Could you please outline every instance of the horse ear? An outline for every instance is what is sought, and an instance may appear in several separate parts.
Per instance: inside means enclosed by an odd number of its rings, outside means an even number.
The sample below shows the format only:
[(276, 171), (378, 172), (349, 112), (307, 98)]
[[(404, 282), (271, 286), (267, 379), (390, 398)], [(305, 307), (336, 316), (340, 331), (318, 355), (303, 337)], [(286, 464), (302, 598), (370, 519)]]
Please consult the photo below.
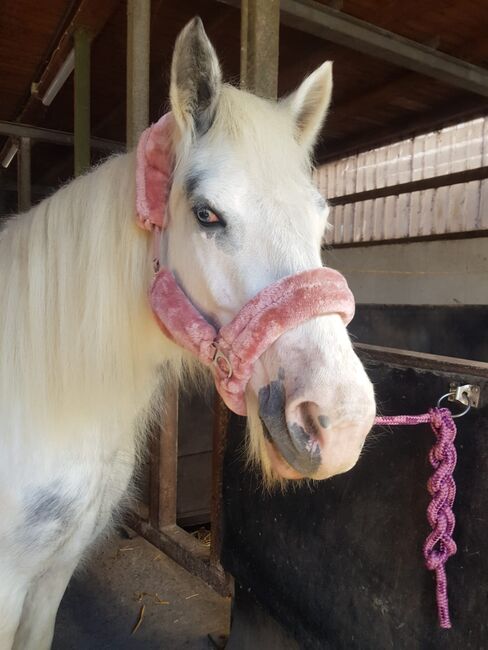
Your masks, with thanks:
[(296, 126), (296, 138), (308, 151), (313, 147), (323, 124), (329, 107), (332, 91), (332, 62), (328, 60), (306, 78), (295, 92), (285, 100), (290, 106)]
[(214, 49), (205, 32), (202, 21), (199, 17), (195, 17), (182, 30), (176, 41), (172, 62), (170, 91), (171, 107), (179, 128), (183, 131), (190, 129), (193, 134), (202, 135), (211, 127), (214, 118), (222, 84), (222, 75), (220, 65)]

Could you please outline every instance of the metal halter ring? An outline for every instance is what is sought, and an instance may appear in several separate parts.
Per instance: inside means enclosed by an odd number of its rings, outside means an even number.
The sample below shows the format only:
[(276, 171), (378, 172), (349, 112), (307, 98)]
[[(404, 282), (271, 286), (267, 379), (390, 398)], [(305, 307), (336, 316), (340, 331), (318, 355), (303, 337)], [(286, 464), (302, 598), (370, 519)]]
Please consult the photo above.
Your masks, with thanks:
[[(456, 392), (448, 392), (440, 397), (437, 403), (437, 408), (440, 408), (443, 400), (452, 396), (455, 396)], [(459, 418), (465, 415), (469, 412), (471, 408), (471, 404), (468, 404), (464, 410), (459, 413), (455, 414), (452, 414), (452, 418)]]
[[(214, 355), (212, 359), (213, 365), (219, 369), (219, 370), (227, 375), (227, 379), (231, 378), (233, 374), (233, 370), (231, 362), (228, 358), (218, 347), (215, 343), (212, 343), (212, 347), (214, 348)], [(222, 368), (222, 361), (224, 366)]]

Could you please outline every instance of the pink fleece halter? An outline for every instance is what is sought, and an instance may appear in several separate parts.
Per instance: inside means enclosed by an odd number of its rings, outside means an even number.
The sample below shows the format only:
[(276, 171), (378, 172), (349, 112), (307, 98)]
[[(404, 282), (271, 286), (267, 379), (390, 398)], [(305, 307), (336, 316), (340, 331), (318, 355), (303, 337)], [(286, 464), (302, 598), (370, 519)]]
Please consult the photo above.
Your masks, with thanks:
[[(245, 390), (256, 361), (282, 334), (315, 317), (336, 313), (348, 324), (354, 315), (354, 299), (344, 277), (337, 271), (327, 268), (317, 268), (283, 278), (265, 288), (245, 304), (230, 323), (217, 330), (201, 315), (178, 285), (174, 276), (168, 268), (161, 268), (155, 275), (150, 290), (150, 304), (161, 329), (171, 340), (192, 353), (203, 363), (212, 368), (216, 387), (228, 407), (239, 415), (246, 415)], [(172, 146), (173, 117), (169, 112), (143, 133), (137, 147), (136, 200), (138, 223), (142, 228), (155, 232), (155, 246), (158, 246), (160, 232), (167, 226), (167, 204), (174, 161)]]

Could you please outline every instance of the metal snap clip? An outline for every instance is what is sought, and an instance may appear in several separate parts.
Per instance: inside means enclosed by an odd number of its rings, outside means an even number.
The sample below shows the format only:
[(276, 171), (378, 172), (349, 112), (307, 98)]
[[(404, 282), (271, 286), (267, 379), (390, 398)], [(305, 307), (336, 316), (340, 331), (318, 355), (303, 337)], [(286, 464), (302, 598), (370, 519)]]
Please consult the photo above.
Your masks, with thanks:
[[(228, 358), (218, 347), (215, 343), (213, 343), (214, 353), (212, 360), (213, 365), (217, 367), (221, 371), (227, 374), (227, 379), (231, 378), (233, 374), (233, 370), (231, 362)], [(224, 366), (223, 368), (221, 362), (223, 362)]]

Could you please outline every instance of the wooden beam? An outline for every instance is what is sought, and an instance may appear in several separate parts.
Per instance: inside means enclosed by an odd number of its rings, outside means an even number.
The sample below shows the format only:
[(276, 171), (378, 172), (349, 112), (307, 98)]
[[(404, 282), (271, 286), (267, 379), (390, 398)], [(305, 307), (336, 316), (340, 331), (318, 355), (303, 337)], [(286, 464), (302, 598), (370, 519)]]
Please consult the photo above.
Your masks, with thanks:
[[(281, 22), (286, 25), (339, 45), (346, 47), (438, 80), (448, 85), (454, 86), (473, 93), (488, 97), (488, 70), (389, 31), (312, 0), (281, 0)], [(218, 0), (235, 7), (241, 6), (240, 0)]]
[(169, 525), (158, 530), (152, 526), (150, 522), (146, 522), (136, 513), (132, 512), (127, 514), (127, 521), (128, 525), (192, 574), (197, 576), (209, 585), (222, 596), (229, 596), (231, 592), (231, 579), (224, 572), (221, 566), (211, 563), (209, 549), (184, 530), (175, 525)]
[[(69, 24), (64, 31), (53, 49), (49, 60), (40, 77), (31, 80), (37, 91), (30, 96), (25, 105), (17, 116), (15, 121), (32, 123), (43, 116), (45, 108), (40, 100), (68, 56), (73, 47), (73, 37), (77, 29), (81, 26), (90, 31), (95, 39), (122, 0), (80, 0), (75, 14)], [(10, 145), (8, 140), (0, 152), (0, 160), (2, 160)]]
[(448, 241), (470, 239), (488, 239), (488, 229), (454, 232), (414, 236), (398, 237), (397, 238), (391, 237), (387, 239), (337, 243), (331, 244), (322, 244), (322, 251), (326, 252), (338, 249), (355, 248), (366, 248), (382, 246), (388, 246), (392, 244), (398, 244), (439, 241), (444, 240)]
[(391, 196), (397, 196), (404, 194), (460, 184), (488, 179), (488, 166), (482, 166), (480, 167), (449, 173), (397, 184), (384, 186), (334, 197), (328, 199), (328, 203), (332, 206), (344, 205)]
[(446, 373), (471, 377), (477, 377), (488, 381), (488, 363), (444, 356), (373, 345), (361, 343), (354, 343), (354, 349), (365, 363), (378, 362), (397, 366), (430, 371), (434, 373)]
[(29, 138), (21, 136), (19, 144), (19, 150), (17, 156), (17, 165), (18, 201), (18, 212), (26, 212), (31, 206), (31, 143)]
[(356, 92), (346, 100), (339, 103), (335, 103), (333, 107), (333, 115), (341, 122), (348, 122), (350, 118), (357, 118), (360, 108), (360, 115), (364, 114), (370, 109), (374, 109), (378, 106), (390, 105), (400, 98), (411, 96), (412, 88), (415, 82), (415, 74), (409, 71), (401, 71), (395, 70), (394, 76), (387, 81), (383, 81), (374, 87), (368, 89), (365, 94), (362, 90), (359, 94)]
[(90, 166), (90, 95), (91, 61), (91, 44), (92, 36), (87, 29), (80, 27), (75, 33), (74, 37), (75, 43), (74, 98), (74, 167), (75, 177), (86, 171)]
[[(486, 113), (486, 109), (477, 97), (470, 95), (461, 101), (446, 103), (420, 115), (413, 115), (409, 120), (405, 117), (400, 118), (383, 128), (368, 129), (333, 141), (325, 139), (317, 154), (317, 162), (321, 164), (342, 158), (375, 148), (388, 145), (399, 140), (404, 140), (419, 134), (429, 132), (480, 117)], [(340, 106), (335, 109), (339, 114)]]
[[(49, 143), (66, 146), (74, 146), (74, 134), (72, 133), (44, 128), (17, 122), (0, 121), (0, 135), (19, 137), (28, 137), (33, 141)], [(123, 143), (102, 138), (90, 137), (90, 144), (93, 149), (110, 152), (124, 151), (125, 147)]]
[[(120, 4), (120, 0), (80, 0), (78, 8), (72, 20), (63, 33), (53, 51), (52, 55), (39, 80), (32, 80), (37, 82), (37, 96), (42, 97), (52, 80), (56, 75), (67, 57), (73, 46), (73, 39), (76, 31), (81, 27), (88, 31), (95, 38), (103, 28), (108, 20), (112, 15), (116, 7)], [(32, 105), (39, 107), (40, 103), (36, 97), (32, 97), (22, 113), (29, 111)], [(19, 119), (26, 119), (23, 115)]]
[(301, 30), (328, 41), (360, 52), (427, 76), (437, 79), (442, 82), (483, 96), (488, 97), (488, 70), (439, 51), (427, 46), (326, 6), (313, 0), (281, 0), (282, 22), (290, 27)]
[(127, 149), (133, 148), (137, 144), (139, 137), (149, 123), (149, 94), (150, 86), (149, 82), (150, 64), (150, 30), (151, 4), (150, 0), (127, 0), (127, 97), (126, 120), (126, 133)]
[(280, 0), (242, 0), (241, 8), (241, 87), (249, 90), (262, 97), (273, 99), (277, 98), (278, 76)]

